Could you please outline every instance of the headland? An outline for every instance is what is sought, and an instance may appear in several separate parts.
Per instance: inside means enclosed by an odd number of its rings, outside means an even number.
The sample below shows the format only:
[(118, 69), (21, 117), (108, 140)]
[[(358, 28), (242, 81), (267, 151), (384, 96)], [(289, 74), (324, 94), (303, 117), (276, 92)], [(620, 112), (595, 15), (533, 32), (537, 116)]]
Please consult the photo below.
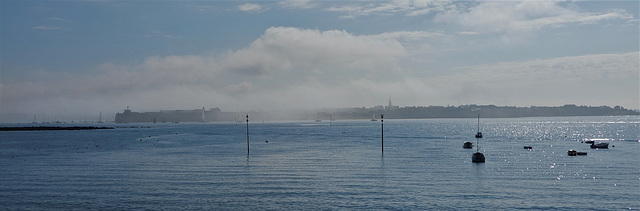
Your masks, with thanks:
[(89, 130), (108, 129), (115, 129), (112, 127), (104, 127), (84, 126), (63, 127), (47, 126), (41, 126), (39, 127), (0, 127), (0, 131), (34, 131), (55, 130)]
[(364, 107), (319, 109), (309, 110), (263, 111), (239, 112), (224, 112), (219, 108), (184, 110), (168, 110), (156, 112), (134, 112), (128, 108), (121, 113), (117, 113), (115, 117), (115, 123), (158, 122), (222, 122), (229, 121), (244, 122), (247, 114), (252, 121), (270, 121), (307, 120), (326, 121), (352, 119), (379, 119), (382, 113), (385, 119), (411, 119), (434, 118), (474, 118), (479, 114), (484, 118), (508, 118), (531, 117), (578, 116), (611, 116), (640, 115), (640, 112), (626, 109), (620, 106), (611, 107), (607, 106), (587, 106), (567, 105), (554, 107), (538, 106), (525, 107), (484, 105), (438, 106), (409, 106), (403, 107), (395, 106), (390, 103), (387, 107), (381, 105), (369, 108)]

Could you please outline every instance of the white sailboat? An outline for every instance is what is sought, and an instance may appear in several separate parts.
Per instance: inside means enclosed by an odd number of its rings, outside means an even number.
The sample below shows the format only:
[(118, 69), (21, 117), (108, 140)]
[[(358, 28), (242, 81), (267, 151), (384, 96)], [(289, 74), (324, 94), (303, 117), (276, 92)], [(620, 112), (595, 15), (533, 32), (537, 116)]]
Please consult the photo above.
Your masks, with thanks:
[(480, 131), (479, 126), (480, 121), (479, 120), (479, 113), (478, 116), (478, 131), (475, 137), (477, 141), (476, 146), (476, 152), (472, 154), (472, 162), (475, 163), (483, 163), (485, 162), (485, 158), (483, 154), (484, 153), (479, 152), (479, 139), (483, 137), (483, 135)]
[(377, 119), (375, 119), (376, 113), (375, 115), (375, 111), (372, 118), (370, 121), (377, 121)]
[(98, 121), (96, 122), (99, 123), (104, 123), (102, 120), (102, 113), (100, 112)]

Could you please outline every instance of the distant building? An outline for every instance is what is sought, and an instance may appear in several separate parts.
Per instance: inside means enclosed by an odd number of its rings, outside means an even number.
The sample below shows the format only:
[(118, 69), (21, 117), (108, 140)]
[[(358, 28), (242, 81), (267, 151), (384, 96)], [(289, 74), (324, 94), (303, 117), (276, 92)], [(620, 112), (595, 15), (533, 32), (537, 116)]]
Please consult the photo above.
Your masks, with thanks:
[(399, 106), (396, 106), (392, 105), (392, 102), (390, 98), (389, 97), (388, 106), (386, 106), (385, 110), (395, 110), (399, 108)]
[(220, 118), (221, 114), (221, 110), (217, 108), (212, 108), (207, 111), (204, 107), (202, 109), (186, 110), (164, 110), (157, 112), (133, 112), (127, 107), (123, 113), (117, 113), (115, 117), (115, 122), (118, 123), (154, 122), (203, 122), (216, 121)]

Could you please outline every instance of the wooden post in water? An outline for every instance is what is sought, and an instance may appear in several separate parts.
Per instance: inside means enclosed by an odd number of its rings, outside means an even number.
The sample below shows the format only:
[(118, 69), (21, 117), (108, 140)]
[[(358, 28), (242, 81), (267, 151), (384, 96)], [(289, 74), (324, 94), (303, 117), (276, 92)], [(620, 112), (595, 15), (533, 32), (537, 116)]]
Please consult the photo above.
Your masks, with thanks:
[(383, 128), (384, 116), (385, 115), (381, 114), (381, 149), (383, 154), (384, 150), (384, 132)]
[(249, 155), (249, 127), (248, 122), (249, 124), (248, 113), (246, 116), (246, 129), (247, 133), (246, 131), (247, 139), (247, 155)]

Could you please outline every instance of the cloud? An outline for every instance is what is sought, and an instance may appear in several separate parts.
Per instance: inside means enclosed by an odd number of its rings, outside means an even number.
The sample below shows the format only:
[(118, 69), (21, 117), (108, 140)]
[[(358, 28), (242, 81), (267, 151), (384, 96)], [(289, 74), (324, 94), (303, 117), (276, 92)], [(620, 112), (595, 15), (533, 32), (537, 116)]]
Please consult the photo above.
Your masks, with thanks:
[(602, 54), (534, 60), (519, 62), (507, 62), (485, 65), (464, 67), (454, 70), (452, 74), (423, 79), (424, 83), (429, 85), (430, 89), (439, 89), (439, 94), (435, 98), (446, 99), (453, 104), (465, 102), (469, 103), (529, 106), (544, 103), (550, 105), (576, 104), (585, 105), (624, 105), (632, 108), (637, 106), (638, 98), (640, 94), (638, 88), (639, 52), (620, 54)]
[(382, 38), (391, 39), (412, 40), (421, 40), (436, 37), (443, 36), (443, 33), (438, 32), (416, 31), (398, 31), (394, 32), (386, 32), (381, 34), (375, 35), (374, 36)]
[(633, 16), (622, 10), (614, 10), (603, 13), (593, 13), (581, 12), (568, 7), (563, 7), (559, 5), (557, 1), (525, 1), (505, 2), (483, 1), (476, 5), (468, 8), (460, 7), (456, 7), (438, 14), (434, 20), (435, 22), (455, 23), (461, 26), (466, 30), (470, 30), (485, 33), (525, 33), (534, 32), (544, 28), (553, 28), (562, 27), (569, 24), (593, 24), (607, 20), (625, 20), (633, 19)]
[(270, 27), (258, 38), (244, 48), (204, 55), (151, 56), (134, 65), (106, 63), (94, 68), (95, 74), (50, 73), (45, 70), (33, 71), (22, 80), (0, 83), (2, 105), (0, 113), (35, 113), (54, 113), (71, 115), (104, 112), (105, 116), (128, 106), (139, 111), (151, 111), (165, 109), (186, 109), (206, 107), (219, 107), (226, 111), (235, 111), (366, 106), (382, 104), (391, 96), (397, 105), (490, 104), (519, 106), (576, 104), (593, 105), (619, 105), (636, 109), (639, 95), (638, 85), (639, 53), (600, 54), (459, 67), (436, 72), (421, 72), (420, 77), (415, 74), (427, 68), (416, 64), (412, 59), (420, 56), (410, 46), (445, 36), (439, 32), (401, 31), (370, 35), (358, 35), (340, 30), (319, 30), (290, 27)]
[(462, 32), (458, 32), (458, 34), (463, 35), (476, 35), (480, 34), (479, 32), (471, 31), (460, 31)]
[(247, 3), (245, 4), (239, 5), (238, 8), (240, 11), (254, 13), (258, 13), (262, 12), (267, 9), (265, 9), (259, 4), (251, 3)]
[(505, 62), (456, 68), (448, 74), (418, 78), (411, 75), (404, 75), (395, 79), (384, 79), (341, 75), (351, 79), (340, 83), (321, 80), (317, 81), (309, 80), (281, 90), (266, 89), (254, 92), (247, 97), (272, 108), (318, 108), (329, 107), (370, 106), (382, 104), (390, 97), (399, 105), (436, 105), (487, 104), (524, 106), (541, 105), (558, 106), (566, 104), (623, 106), (630, 108), (636, 108), (640, 99), (639, 81), (638, 83), (640, 65), (638, 60), (639, 52), (617, 54), (601, 54), (533, 60), (517, 62)]
[(327, 8), (327, 11), (342, 13), (344, 13), (343, 18), (354, 18), (359, 16), (380, 15), (402, 14), (408, 16), (415, 16), (424, 15), (445, 10), (448, 6), (452, 4), (452, 1), (442, 1), (420, 0), (414, 0), (410, 1), (404, 0), (395, 0), (397, 1), (385, 2), (379, 2), (373, 1), (366, 4), (350, 4), (334, 6)]
[(282, 1), (278, 3), (281, 6), (286, 8), (303, 9), (309, 9), (314, 8), (318, 6), (317, 4), (313, 3), (312, 4), (310, 0), (289, 0), (285, 1)]
[(252, 43), (249, 47), (232, 53), (226, 59), (225, 68), (230, 71), (236, 71), (246, 74), (255, 75), (280, 71), (287, 71), (292, 69), (305, 70), (329, 71), (327, 67), (348, 67), (362, 70), (380, 66), (393, 66), (396, 59), (404, 53), (404, 49), (398, 41), (391, 39), (383, 39), (379, 37), (367, 36), (358, 36), (342, 31), (335, 30), (323, 31), (285, 27), (271, 27), (259, 38)]
[[(143, 110), (178, 109), (206, 106), (219, 106), (227, 110), (268, 108), (301, 107), (312, 106), (324, 100), (313, 96), (303, 97), (304, 90), (317, 94), (326, 87), (332, 87), (341, 83), (350, 84), (354, 80), (364, 77), (373, 78), (382, 78), (390, 70), (398, 69), (398, 61), (406, 52), (397, 40), (380, 36), (354, 35), (345, 31), (334, 30), (324, 31), (286, 27), (272, 27), (265, 30), (263, 35), (245, 48), (211, 55), (181, 55), (161, 57), (149, 57), (136, 65), (122, 65), (107, 63), (95, 68), (97, 75), (55, 74), (44, 71), (32, 72), (27, 81), (18, 81), (14, 83), (2, 83), (2, 110), (19, 112), (65, 110), (70, 108), (79, 113), (93, 110), (112, 111), (128, 105)], [(308, 88), (309, 84), (323, 85)], [(302, 97), (309, 102), (301, 102)], [(344, 92), (350, 90), (345, 87)]]
[(48, 25), (38, 25), (40, 26), (36, 26), (32, 27), (32, 29), (37, 30), (49, 31), (54, 30), (60, 30), (61, 28), (56, 26)]

